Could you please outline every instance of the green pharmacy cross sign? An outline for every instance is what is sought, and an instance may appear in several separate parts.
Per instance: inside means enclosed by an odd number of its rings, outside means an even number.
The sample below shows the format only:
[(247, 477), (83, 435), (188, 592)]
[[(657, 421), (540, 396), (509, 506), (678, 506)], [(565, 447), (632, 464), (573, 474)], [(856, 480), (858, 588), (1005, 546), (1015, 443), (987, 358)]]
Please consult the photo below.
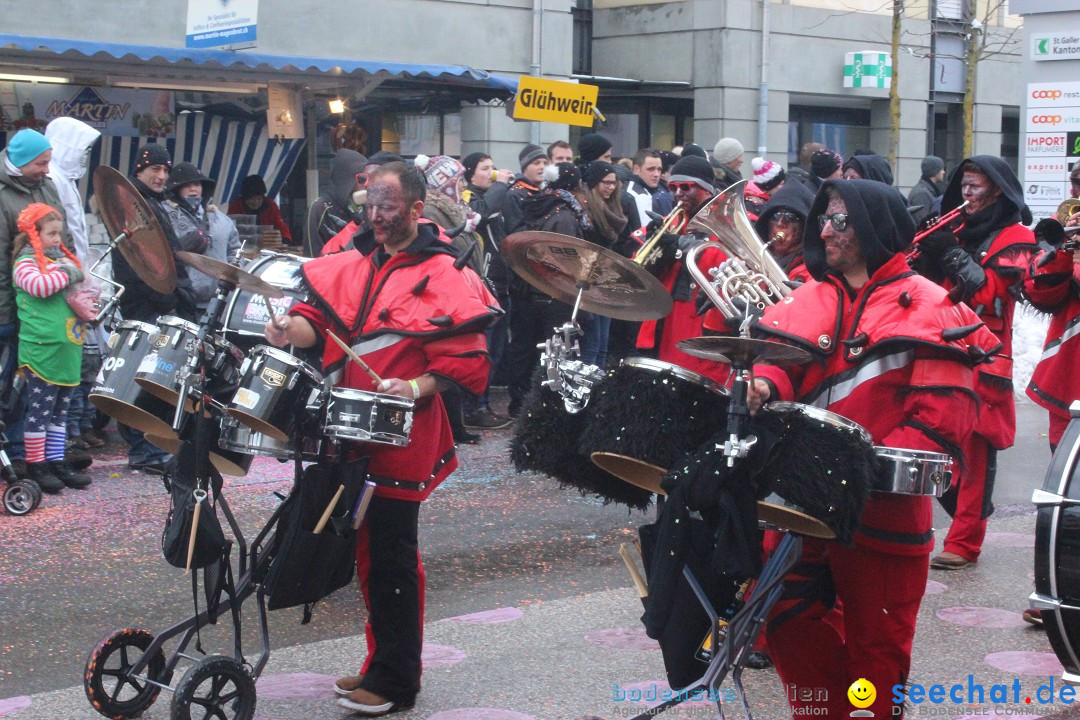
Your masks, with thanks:
[(892, 60), (889, 54), (881, 51), (858, 51), (846, 53), (844, 69), (844, 88), (872, 88), (887, 89), (891, 87), (892, 69)]

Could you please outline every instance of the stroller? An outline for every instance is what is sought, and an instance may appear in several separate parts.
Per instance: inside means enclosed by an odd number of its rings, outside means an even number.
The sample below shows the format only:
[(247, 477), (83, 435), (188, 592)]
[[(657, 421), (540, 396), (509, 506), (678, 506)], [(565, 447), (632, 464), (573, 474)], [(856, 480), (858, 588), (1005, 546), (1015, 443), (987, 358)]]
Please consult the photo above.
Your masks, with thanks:
[[(18, 477), (4, 448), (7, 443), (4, 423), (0, 421), (0, 477), (5, 485), (3, 493), (3, 504), (6, 511), (13, 516), (27, 515), (38, 507), (42, 499), (42, 490), (34, 480)], [(12, 373), (10, 382), (5, 383), (0, 404), (0, 410), (6, 416), (10, 408), (16, 407), (24, 384), (21, 375)], [(8, 345), (0, 353), (0, 368), (5, 367), (8, 360), (7, 354), (14, 350)]]
[[(195, 443), (183, 442), (174, 473), (165, 477), (172, 503), (161, 546), (169, 564), (191, 568), (195, 614), (156, 634), (141, 628), (124, 628), (111, 633), (91, 651), (84, 672), (84, 691), (95, 711), (109, 718), (134, 718), (154, 704), (162, 690), (173, 692), (170, 717), (176, 720), (189, 720), (195, 707), (203, 708), (201, 716), (229, 720), (251, 720), (256, 706), (256, 682), (270, 656), (267, 610), (304, 605), (304, 624), (310, 620), (312, 604), (352, 581), (356, 534), (375, 486), (363, 481), (365, 466), (346, 471), (339, 465), (312, 464), (304, 468), (297, 456), (293, 488), (263, 526), (249, 546), (223, 494), (220, 474), (210, 468), (205, 489), (189, 469), (196, 466)], [(242, 604), (254, 594), (258, 610), (261, 647), (254, 664), (245, 657), (241, 642)], [(232, 650), (227, 654), (205, 653), (199, 633), (227, 612), (232, 623)], [(176, 684), (172, 684), (181, 660), (192, 662)], [(225, 517), (233, 540), (227, 539), (217, 518), (218, 511)], [(164, 645), (175, 641), (175, 647), (167, 653)], [(204, 609), (199, 610), (199, 595), (205, 599)]]

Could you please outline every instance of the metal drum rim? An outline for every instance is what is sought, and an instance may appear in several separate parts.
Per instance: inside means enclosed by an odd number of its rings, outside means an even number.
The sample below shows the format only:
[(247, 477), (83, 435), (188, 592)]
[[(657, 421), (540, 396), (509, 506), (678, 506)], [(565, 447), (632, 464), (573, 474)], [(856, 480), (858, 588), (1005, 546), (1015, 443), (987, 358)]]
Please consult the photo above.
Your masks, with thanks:
[(258, 345), (251, 349), (249, 357), (253, 359), (257, 355), (267, 355), (272, 358), (276, 359), (289, 365), (304, 373), (321, 385), (324, 383), (325, 379), (321, 372), (298, 357), (273, 346), (263, 345)]
[(782, 411), (789, 410), (798, 411), (811, 418), (831, 425), (840, 429), (857, 432), (863, 439), (872, 444), (872, 438), (869, 432), (860, 424), (846, 417), (832, 411), (815, 406), (802, 403), (787, 401), (776, 401), (768, 404), (765, 409)]
[(357, 398), (362, 400), (383, 398), (386, 402), (384, 404), (401, 406), (410, 410), (415, 410), (415, 400), (402, 396), (365, 390), (354, 388), (336, 386), (329, 389), (329, 396), (334, 397)]
[(710, 378), (688, 369), (674, 364), (651, 358), (634, 356), (625, 358), (620, 362), (621, 366), (631, 367), (660, 373), (665, 371), (678, 378), (699, 386), (725, 398), (729, 397), (728, 389)]
[(921, 460), (933, 462), (940, 462), (944, 464), (952, 464), (954, 461), (953, 457), (947, 453), (914, 449), (875, 445), (874, 447), (875, 453), (879, 458), (889, 459), (912, 460)]

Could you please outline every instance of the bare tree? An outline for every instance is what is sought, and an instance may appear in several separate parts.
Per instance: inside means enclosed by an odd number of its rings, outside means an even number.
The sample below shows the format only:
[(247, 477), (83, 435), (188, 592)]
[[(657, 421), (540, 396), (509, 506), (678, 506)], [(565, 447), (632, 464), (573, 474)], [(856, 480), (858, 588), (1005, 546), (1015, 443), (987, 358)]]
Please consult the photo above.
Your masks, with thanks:
[(899, 53), (902, 28), (902, 17), (904, 9), (904, 0), (892, 0), (891, 54), (892, 70), (889, 95), (890, 103), (890, 128), (888, 154), (888, 161), (891, 167), (895, 168), (897, 160), (900, 124), (899, 67)]
[(965, 40), (965, 50), (964, 59), (966, 66), (965, 92), (963, 106), (963, 157), (969, 157), (973, 154), (974, 116), (974, 106), (978, 67), (983, 60), (1013, 51), (1019, 42), (1017, 36), (1019, 28), (1006, 28), (995, 21), (1002, 18), (1007, 7), (1007, 0), (963, 0), (964, 17), (968, 24)]

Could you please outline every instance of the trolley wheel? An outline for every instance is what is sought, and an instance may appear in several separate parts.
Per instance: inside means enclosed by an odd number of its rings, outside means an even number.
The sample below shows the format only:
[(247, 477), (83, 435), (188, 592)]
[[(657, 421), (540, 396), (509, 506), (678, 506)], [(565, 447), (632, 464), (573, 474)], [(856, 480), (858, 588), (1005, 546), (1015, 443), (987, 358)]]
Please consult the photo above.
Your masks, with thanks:
[[(155, 636), (143, 629), (126, 628), (114, 632), (99, 643), (89, 656), (84, 673), (84, 690), (91, 704), (98, 713), (111, 718), (135, 718), (152, 705), (162, 689), (139, 678), (129, 677), (128, 673), (152, 642)], [(165, 659), (163, 651), (159, 649), (150, 660), (142, 675), (164, 684), (169, 683), (165, 674)]]
[(3, 504), (9, 514), (19, 516), (28, 514), (39, 505), (42, 497), (42, 492), (36, 483), (26, 480), (18, 480), (8, 483), (3, 494)]
[(192, 706), (203, 708), (194, 717), (200, 720), (212, 718), (219, 720), (251, 720), (256, 706), (256, 682), (243, 665), (231, 657), (215, 655), (203, 658), (189, 669), (176, 687), (171, 706), (170, 720), (192, 720)]

